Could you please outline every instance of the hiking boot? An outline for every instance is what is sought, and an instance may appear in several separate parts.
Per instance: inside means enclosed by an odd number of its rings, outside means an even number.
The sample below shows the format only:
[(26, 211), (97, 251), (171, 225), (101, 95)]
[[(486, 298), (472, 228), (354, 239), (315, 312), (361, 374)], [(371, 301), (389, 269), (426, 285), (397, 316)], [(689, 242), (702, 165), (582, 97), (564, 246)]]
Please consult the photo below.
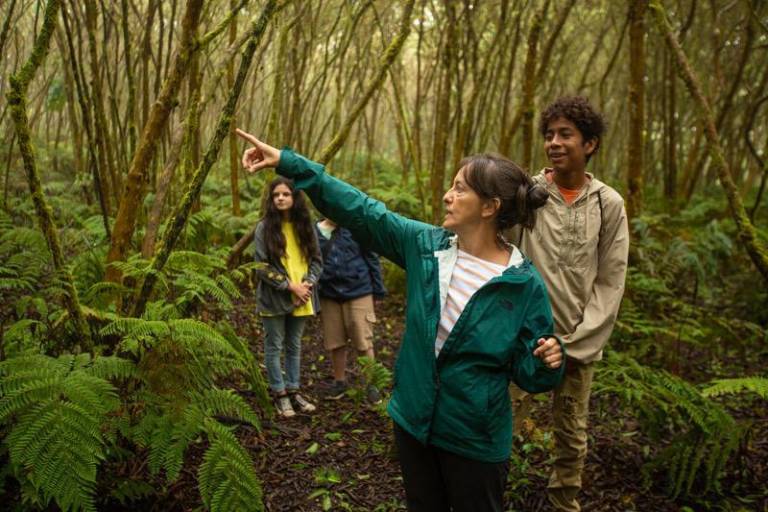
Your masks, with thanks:
[(298, 410), (303, 413), (310, 413), (316, 411), (316, 406), (308, 401), (303, 396), (296, 392), (289, 395), (294, 408)]
[(348, 388), (346, 382), (342, 381), (334, 380), (333, 384), (324, 392), (323, 398), (327, 400), (339, 400), (345, 395)]
[(373, 405), (379, 404), (382, 400), (381, 395), (378, 389), (373, 385), (368, 385), (366, 391), (366, 397), (368, 402)]
[(275, 400), (275, 408), (279, 416), (286, 418), (292, 417), (296, 414), (292, 406), (290, 398), (286, 395), (281, 395), (283, 396), (278, 396)]

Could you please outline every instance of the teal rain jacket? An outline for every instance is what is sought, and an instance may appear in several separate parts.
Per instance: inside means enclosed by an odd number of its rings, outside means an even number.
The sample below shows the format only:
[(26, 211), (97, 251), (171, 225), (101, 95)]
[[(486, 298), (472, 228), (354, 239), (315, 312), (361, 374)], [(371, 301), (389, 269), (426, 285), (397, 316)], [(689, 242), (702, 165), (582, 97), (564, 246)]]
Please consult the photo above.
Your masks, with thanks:
[(437, 357), (434, 352), (438, 325), (457, 251), (456, 237), (447, 230), (409, 219), (389, 211), (384, 205), (348, 184), (325, 173), (324, 167), (284, 147), (276, 172), (294, 180), (296, 188), (304, 190), (321, 213), (352, 232), (356, 240), (405, 269), (407, 274), (407, 302), (405, 332), (395, 366), (393, 394), (388, 406), (388, 413), (396, 423), (420, 441), (474, 460), (495, 463), (509, 459), (512, 439), (512, 415), (508, 390), (510, 379), (526, 391), (534, 393), (552, 390), (561, 380), (565, 364), (553, 371), (533, 354), (538, 338), (553, 335), (553, 321), (546, 288), (539, 273), (527, 259), (507, 268), (502, 275), (492, 279), (473, 295), (460, 316)]

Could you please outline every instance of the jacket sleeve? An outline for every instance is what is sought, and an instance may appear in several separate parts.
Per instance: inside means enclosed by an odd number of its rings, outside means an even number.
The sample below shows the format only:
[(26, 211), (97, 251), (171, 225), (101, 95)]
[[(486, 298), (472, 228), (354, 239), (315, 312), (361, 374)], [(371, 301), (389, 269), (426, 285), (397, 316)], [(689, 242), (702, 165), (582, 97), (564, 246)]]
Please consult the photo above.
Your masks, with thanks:
[(541, 338), (555, 337), (551, 308), (544, 284), (539, 279), (529, 297), (518, 338), (511, 370), (511, 378), (518, 387), (530, 393), (537, 393), (552, 390), (561, 382), (564, 373), (566, 361), (563, 341), (557, 338), (563, 352), (563, 361), (559, 368), (551, 369), (538, 357), (533, 355), (534, 350), (538, 347), (537, 341)]
[(315, 245), (314, 243), (315, 250), (312, 256), (307, 273), (304, 277), (303, 280), (307, 281), (313, 284), (317, 284), (321, 276), (323, 267), (323, 261), (316, 229), (313, 229), (313, 235), (315, 238)]
[(378, 298), (384, 297), (387, 292), (383, 282), (381, 262), (377, 254), (364, 248), (361, 252), (369, 271), (373, 290), (373, 295)]
[(582, 320), (573, 333), (563, 337), (568, 348), (569, 356), (586, 363), (594, 361), (609, 339), (617, 317), (624, 290), (628, 261), (629, 239), (628, 221), (623, 201), (619, 197), (616, 201), (606, 202), (604, 214), (604, 223), (598, 246), (598, 271), (590, 295), (585, 306)]
[(256, 228), (254, 236), (254, 244), (255, 248), (254, 255), (254, 261), (264, 264), (255, 270), (259, 279), (267, 285), (279, 290), (287, 290), (289, 282), (288, 277), (282, 272), (270, 264), (267, 251), (266, 244), (264, 237), (264, 225), (261, 221)]
[(309, 160), (288, 148), (283, 148), (277, 170), (279, 174), (293, 180), (297, 188), (305, 191), (317, 209), (323, 214), (338, 224), (347, 228), (358, 242), (405, 268), (406, 264), (406, 247), (415, 240), (418, 233), (425, 230), (433, 230), (433, 226), (409, 219), (389, 211), (383, 203), (373, 199), (354, 187), (326, 173), (323, 165)]

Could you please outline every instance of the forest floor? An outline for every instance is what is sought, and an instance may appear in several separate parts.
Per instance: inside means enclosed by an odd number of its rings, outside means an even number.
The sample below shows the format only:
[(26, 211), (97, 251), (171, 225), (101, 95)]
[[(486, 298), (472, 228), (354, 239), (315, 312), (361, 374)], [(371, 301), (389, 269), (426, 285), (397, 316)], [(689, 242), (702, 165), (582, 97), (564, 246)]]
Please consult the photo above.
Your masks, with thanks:
[[(355, 364), (350, 364), (350, 382), (357, 383), (358, 394), (335, 401), (324, 401), (321, 394), (331, 383), (329, 362), (323, 349), (319, 319), (313, 319), (307, 326), (303, 342), (302, 367), (303, 392), (319, 406), (314, 414), (297, 414), (295, 418), (267, 420), (261, 433), (249, 427), (238, 428), (238, 436), (250, 450), (263, 486), (265, 507), (272, 512), (318, 511), (322, 510), (385, 511), (405, 510), (401, 476), (393, 447), (391, 422), (384, 412), (370, 408), (362, 398), (362, 388)], [(622, 411), (617, 402), (606, 396), (592, 396), (590, 413), (589, 446), (580, 501), (584, 511), (674, 511), (725, 510), (729, 511), (768, 510), (768, 422), (768, 410), (751, 410), (747, 413), (756, 419), (748, 442), (732, 460), (720, 496), (697, 497), (697, 503), (678, 498), (675, 502), (666, 496), (663, 475), (652, 475), (652, 485), (645, 487), (642, 474), (643, 463), (654, 449), (633, 418)], [(541, 395), (537, 401), (525, 436), (516, 440), (507, 489), (508, 510), (525, 511), (547, 510), (545, 491), (550, 465), (551, 436), (547, 433), (551, 420), (547, 406), (548, 395)], [(392, 369), (402, 332), (404, 300), (394, 297), (377, 305), (378, 322), (375, 331), (377, 359)], [(190, 453), (181, 478), (168, 489), (167, 504), (156, 503), (152, 508), (166, 511), (195, 509), (199, 504), (195, 476), (202, 451)], [(240, 302), (230, 318), (241, 336), (250, 339), (260, 359), (262, 332), (250, 300)]]

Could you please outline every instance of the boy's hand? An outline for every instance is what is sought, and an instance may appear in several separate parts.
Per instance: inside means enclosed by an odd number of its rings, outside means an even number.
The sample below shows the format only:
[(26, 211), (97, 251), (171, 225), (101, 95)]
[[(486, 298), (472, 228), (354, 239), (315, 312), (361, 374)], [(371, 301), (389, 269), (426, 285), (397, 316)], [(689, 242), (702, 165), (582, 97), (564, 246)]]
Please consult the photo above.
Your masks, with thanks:
[(558, 369), (562, 363), (563, 355), (561, 347), (556, 338), (550, 337), (549, 339), (541, 338), (537, 341), (538, 347), (534, 350), (533, 355), (540, 358), (550, 369)]
[(243, 167), (250, 173), (255, 173), (263, 169), (276, 167), (280, 161), (280, 150), (269, 145), (261, 141), (254, 136), (236, 127), (236, 133), (242, 138), (251, 143), (254, 147), (246, 149), (243, 154), (242, 161)]

